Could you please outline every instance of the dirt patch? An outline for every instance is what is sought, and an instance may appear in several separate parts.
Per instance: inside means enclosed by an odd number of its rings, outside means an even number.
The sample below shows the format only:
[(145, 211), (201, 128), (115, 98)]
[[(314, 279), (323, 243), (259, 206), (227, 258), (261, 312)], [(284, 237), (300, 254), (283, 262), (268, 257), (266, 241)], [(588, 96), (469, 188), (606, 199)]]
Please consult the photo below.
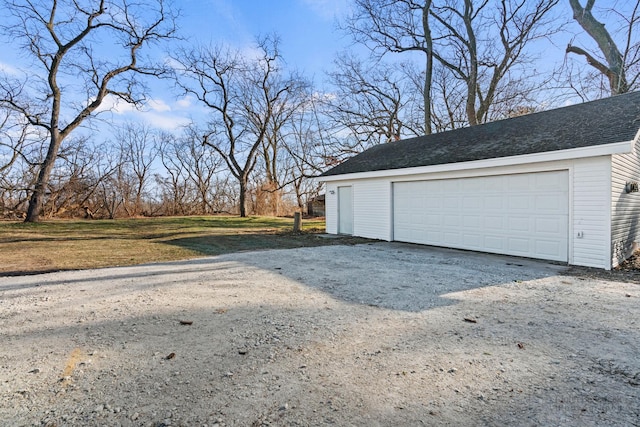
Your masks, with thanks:
[(564, 267), (524, 260), (388, 243), (371, 244), (238, 253), (190, 261), (142, 266), (0, 278), (0, 418), (8, 425), (121, 425), (126, 426), (259, 425), (573, 425), (578, 426), (637, 425), (640, 418), (639, 303), (640, 285), (562, 274)]
[(611, 280), (634, 283), (640, 283), (640, 253), (636, 253), (636, 254), (624, 262), (616, 268), (609, 271), (601, 269), (572, 266), (563, 273), (579, 277), (607, 280)]

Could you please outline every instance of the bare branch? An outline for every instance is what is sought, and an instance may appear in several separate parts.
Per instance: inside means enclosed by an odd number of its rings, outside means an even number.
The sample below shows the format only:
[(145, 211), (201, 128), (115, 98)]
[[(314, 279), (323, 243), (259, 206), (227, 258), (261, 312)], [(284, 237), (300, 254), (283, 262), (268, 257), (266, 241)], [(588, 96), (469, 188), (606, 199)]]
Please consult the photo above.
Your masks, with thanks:
[[(37, 221), (43, 204), (48, 180), (63, 143), (75, 130), (97, 111), (108, 95), (113, 95), (129, 102), (136, 102), (142, 98), (142, 93), (136, 93), (140, 76), (160, 77), (167, 72), (165, 66), (148, 62), (141, 64), (139, 52), (142, 47), (175, 37), (177, 13), (165, 6), (164, 0), (144, 0), (137, 2), (126, 0), (116, 0), (107, 4), (106, 0), (84, 3), (79, 0), (32, 0), (26, 1), (6, 0), (6, 7), (11, 18), (0, 24), (0, 28), (5, 35), (24, 43), (34, 58), (42, 64), (42, 72), (35, 72), (36, 77), (47, 84), (43, 87), (29, 87), (35, 92), (47, 93), (46, 99), (34, 104), (24, 92), (25, 85), (8, 87), (5, 83), (0, 100), (1, 104), (19, 113), (31, 124), (46, 129), (49, 135), (49, 145), (31, 196), (27, 221)], [(93, 42), (97, 39), (114, 42), (123, 41), (120, 53), (111, 50), (106, 57), (100, 49), (92, 50)], [(76, 109), (78, 88), (84, 81), (85, 99), (81, 108)]]
[(609, 79), (610, 84), (611, 94), (626, 93), (629, 89), (625, 71), (624, 58), (610, 34), (602, 23), (596, 20), (592, 13), (592, 9), (596, 0), (589, 0), (583, 9), (579, 0), (569, 0), (573, 13), (573, 17), (597, 44), (605, 58), (607, 63), (606, 65), (601, 62), (596, 60), (593, 55), (580, 48), (575, 48), (570, 45), (567, 49), (567, 53), (574, 53), (585, 56), (589, 64), (597, 69)]

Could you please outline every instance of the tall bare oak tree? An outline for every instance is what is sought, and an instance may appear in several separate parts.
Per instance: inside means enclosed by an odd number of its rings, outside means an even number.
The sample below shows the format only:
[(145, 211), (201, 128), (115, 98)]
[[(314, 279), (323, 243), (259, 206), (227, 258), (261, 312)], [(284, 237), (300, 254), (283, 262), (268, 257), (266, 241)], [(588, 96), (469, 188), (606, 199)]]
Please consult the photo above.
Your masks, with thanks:
[(346, 21), (344, 29), (352, 35), (356, 41), (369, 47), (378, 59), (389, 52), (398, 53), (417, 52), (423, 55), (424, 64), (423, 87), (422, 96), (424, 115), (423, 121), (425, 134), (432, 133), (431, 113), (431, 93), (434, 52), (434, 47), (430, 22), (431, 10), (431, 0), (402, 0), (398, 1), (376, 0), (354, 0), (355, 11)]
[[(555, 32), (550, 12), (560, 0), (445, 0), (434, 2), (427, 0), (356, 0), (355, 12), (347, 22), (346, 29), (353, 34), (356, 41), (366, 44), (378, 58), (387, 53), (422, 52), (425, 57), (423, 92), (425, 130), (428, 134), (442, 118), (434, 118), (433, 113), (442, 109), (434, 107), (434, 103), (444, 101), (434, 98), (433, 87), (436, 63), (455, 80), (441, 80), (464, 86), (466, 125), (476, 125), (490, 120), (492, 107), (502, 102), (514, 102), (515, 96), (507, 91), (514, 80), (524, 81), (535, 73), (525, 73), (528, 61), (527, 48), (534, 40), (546, 37)], [(521, 100), (526, 100), (528, 90), (518, 94)], [(518, 84), (518, 91), (525, 89), (523, 84)], [(536, 87), (532, 81), (530, 88)]]
[(50, 175), (62, 144), (86, 119), (95, 114), (109, 95), (130, 103), (142, 103), (144, 88), (140, 76), (160, 76), (166, 72), (166, 68), (143, 55), (143, 48), (173, 37), (176, 31), (175, 21), (177, 14), (165, 0), (106, 0), (94, 1), (72, 0), (4, 0), (2, 6), (8, 13), (9, 19), (1, 23), (2, 33), (33, 59), (35, 71), (22, 81), (6, 81), (1, 85), (0, 104), (23, 115), (30, 125), (47, 133), (48, 143), (46, 153), (39, 166), (38, 176), (31, 194), (26, 219), (27, 223), (38, 221), (47, 192)]
[(305, 89), (306, 83), (293, 74), (287, 74), (282, 68), (282, 59), (278, 49), (277, 37), (266, 37), (258, 41), (259, 54), (255, 57), (242, 56), (240, 52), (218, 46), (209, 48), (205, 47), (181, 51), (176, 57), (178, 75), (177, 83), (185, 92), (194, 96), (210, 110), (209, 120), (204, 131), (203, 144), (209, 146), (219, 154), (239, 185), (239, 210), (242, 217), (247, 215), (246, 202), (250, 176), (263, 149), (278, 139), (270, 133), (282, 126), (280, 120), (292, 117), (284, 110), (296, 107), (297, 102), (292, 102), (299, 92)]

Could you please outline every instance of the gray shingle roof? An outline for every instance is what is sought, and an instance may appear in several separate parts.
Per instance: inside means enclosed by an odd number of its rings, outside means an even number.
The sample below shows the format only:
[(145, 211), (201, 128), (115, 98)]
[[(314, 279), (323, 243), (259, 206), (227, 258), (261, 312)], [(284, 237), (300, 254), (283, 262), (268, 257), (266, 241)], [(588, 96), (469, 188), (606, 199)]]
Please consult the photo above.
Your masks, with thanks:
[(585, 103), (474, 126), (375, 146), (351, 158), (320, 176), (330, 176), (353, 173), (445, 164), (529, 154), (600, 145), (633, 140), (640, 127), (640, 91)]

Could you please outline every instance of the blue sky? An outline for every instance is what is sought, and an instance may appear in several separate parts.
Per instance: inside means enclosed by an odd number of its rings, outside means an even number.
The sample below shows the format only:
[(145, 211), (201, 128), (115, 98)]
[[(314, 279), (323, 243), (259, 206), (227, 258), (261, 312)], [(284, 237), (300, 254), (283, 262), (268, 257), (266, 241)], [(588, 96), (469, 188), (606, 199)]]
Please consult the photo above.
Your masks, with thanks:
[[(207, 44), (224, 43), (241, 50), (254, 49), (256, 36), (276, 32), (281, 38), (281, 52), (288, 66), (301, 72), (309, 78), (319, 82), (323, 79), (324, 71), (328, 70), (335, 55), (349, 45), (349, 39), (336, 30), (336, 22), (348, 13), (351, 0), (176, 0), (175, 4), (181, 9), (182, 15), (179, 22), (181, 36), (188, 42)], [(172, 93), (168, 82), (149, 82), (152, 89), (151, 97), (142, 111), (137, 111), (131, 106), (121, 102), (115, 105), (113, 101), (104, 103), (102, 110), (112, 110), (112, 120), (142, 120), (150, 125), (168, 130), (173, 130), (187, 123), (192, 115), (197, 114), (199, 108), (190, 98), (178, 98)], [(0, 50), (0, 71), (18, 75), (22, 72), (29, 72), (27, 63), (15, 50), (4, 48)], [(169, 49), (176, 48), (176, 44), (171, 47), (163, 47)]]
[(348, 39), (335, 30), (335, 20), (344, 17), (349, 8), (350, 0), (273, 0), (269, 1), (241, 0), (187, 0), (180, 3), (183, 10), (183, 33), (189, 34), (205, 43), (223, 41), (241, 49), (253, 45), (256, 36), (274, 32), (281, 36), (283, 55), (288, 65), (299, 69), (307, 75), (311, 76), (322, 72), (323, 68), (327, 68), (336, 52), (348, 44)]
[[(330, 68), (334, 56), (349, 45), (350, 40), (336, 29), (337, 20), (343, 18), (348, 13), (351, 0), (184, 0), (178, 3), (182, 11), (181, 24), (181, 33), (186, 39), (205, 44), (223, 43), (241, 50), (254, 50), (256, 37), (276, 32), (281, 38), (280, 48), (283, 57), (289, 67), (300, 70), (306, 77), (319, 82), (323, 79), (324, 72)], [(156, 91), (148, 105), (148, 110), (143, 113), (134, 111), (130, 106), (120, 105), (117, 110), (143, 119), (152, 125), (171, 129), (188, 123), (189, 117), (197, 113), (201, 107), (194, 104), (190, 98), (175, 99), (170, 93)]]
[[(334, 56), (350, 46), (350, 39), (336, 29), (336, 23), (349, 13), (352, 0), (174, 0), (181, 10), (180, 33), (188, 43), (216, 44), (224, 43), (241, 50), (253, 50), (256, 36), (276, 32), (281, 38), (281, 52), (288, 66), (298, 70), (321, 87), (324, 79), (324, 72), (331, 69)], [(190, 117), (199, 115), (202, 108), (189, 97), (175, 97), (169, 83), (148, 81), (152, 89), (151, 97), (142, 112), (122, 102), (116, 105), (112, 102), (105, 102), (103, 110), (112, 112), (112, 119), (118, 121), (122, 120), (143, 121), (152, 126), (167, 130), (174, 130), (189, 122)], [(538, 48), (545, 52), (543, 57), (535, 64), (535, 68), (548, 69), (563, 61), (565, 44), (574, 38), (576, 33), (581, 33), (575, 24), (570, 24), (570, 31), (555, 37), (552, 45), (547, 39), (539, 42)], [(14, 46), (5, 43), (0, 51), (0, 70), (12, 74), (19, 75), (20, 71), (29, 72), (26, 62), (19, 58)], [(567, 2), (563, 0), (557, 12), (567, 19), (572, 15)], [(630, 6), (621, 0), (602, 4), (618, 9)], [(579, 35), (574, 41), (579, 45), (588, 46), (588, 39)], [(176, 43), (172, 46), (165, 46), (167, 56)], [(4, 13), (0, 8), (0, 20)]]

